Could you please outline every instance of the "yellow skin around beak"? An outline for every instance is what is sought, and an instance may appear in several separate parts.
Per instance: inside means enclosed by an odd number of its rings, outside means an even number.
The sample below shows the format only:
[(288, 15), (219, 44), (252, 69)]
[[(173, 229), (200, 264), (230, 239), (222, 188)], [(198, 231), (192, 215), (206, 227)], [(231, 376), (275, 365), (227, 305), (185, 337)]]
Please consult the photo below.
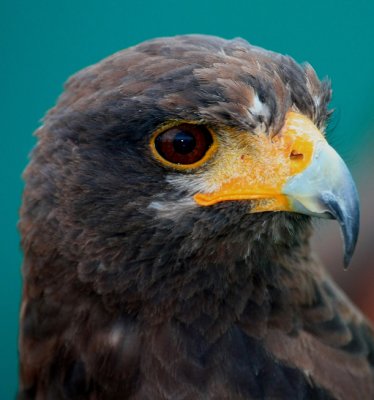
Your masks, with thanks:
[(311, 121), (307, 117), (295, 112), (288, 112), (283, 129), (273, 138), (265, 134), (253, 136), (246, 133), (241, 135), (246, 135), (252, 146), (240, 146), (246, 139), (242, 137), (235, 143), (239, 144), (236, 149), (231, 149), (227, 154), (227, 158), (221, 161), (217, 172), (222, 178), (221, 184), (218, 189), (210, 193), (199, 193), (194, 196), (195, 201), (200, 205), (205, 206), (212, 205), (222, 201), (237, 200), (258, 200), (252, 207), (251, 212), (276, 211), (293, 211), (291, 202), (282, 190), (290, 178), (300, 173), (308, 167), (312, 161), (315, 147), (318, 142), (326, 142), (325, 138)]
[(359, 230), (359, 203), (357, 191), (352, 178), (344, 162), (328, 143), (323, 135), (310, 119), (296, 112), (291, 111), (287, 114), (284, 126), (278, 134), (272, 137), (265, 134), (256, 135), (245, 132), (231, 133), (230, 140), (223, 144), (224, 151), (217, 152), (217, 160), (212, 166), (208, 185), (213, 188), (208, 192), (194, 194), (194, 200), (201, 206), (210, 206), (223, 201), (251, 200), (250, 212), (285, 211), (294, 212), (327, 218), (335, 218), (340, 223), (345, 243), (345, 265), (347, 265), (353, 253)]

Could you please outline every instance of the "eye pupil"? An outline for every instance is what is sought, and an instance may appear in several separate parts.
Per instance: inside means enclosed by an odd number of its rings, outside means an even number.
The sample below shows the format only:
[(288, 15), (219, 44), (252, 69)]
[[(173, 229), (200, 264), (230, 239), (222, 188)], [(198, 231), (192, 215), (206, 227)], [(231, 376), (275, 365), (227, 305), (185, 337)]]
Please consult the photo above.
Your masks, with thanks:
[(174, 138), (173, 145), (173, 146), (175, 150), (177, 153), (185, 155), (192, 152), (195, 149), (196, 145), (196, 141), (193, 135), (189, 133), (181, 131), (177, 133), (176, 134)]

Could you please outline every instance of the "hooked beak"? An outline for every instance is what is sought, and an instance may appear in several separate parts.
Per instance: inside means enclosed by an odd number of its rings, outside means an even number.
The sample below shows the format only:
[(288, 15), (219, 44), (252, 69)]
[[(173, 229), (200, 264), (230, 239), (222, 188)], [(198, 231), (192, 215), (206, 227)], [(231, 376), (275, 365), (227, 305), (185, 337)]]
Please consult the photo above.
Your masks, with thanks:
[(290, 202), (292, 211), (319, 217), (336, 219), (339, 223), (344, 241), (344, 266), (348, 267), (354, 251), (358, 236), (359, 230), (359, 200), (357, 190), (351, 175), (346, 165), (334, 149), (325, 142), (320, 142), (316, 146), (311, 164), (301, 173), (290, 178), (283, 188), (283, 192), (288, 198)]
[(353, 254), (357, 240), (359, 229), (359, 202), (357, 190), (351, 175), (345, 163), (337, 153), (327, 142), (316, 126), (307, 117), (295, 112), (289, 112), (284, 126), (279, 134), (274, 137), (271, 141), (264, 135), (261, 140), (256, 140), (257, 151), (255, 156), (251, 153), (243, 155), (243, 149), (237, 149), (238, 155), (234, 168), (230, 167), (228, 174), (217, 172), (221, 179), (218, 190), (207, 193), (198, 193), (193, 197), (199, 205), (208, 206), (222, 201), (243, 200), (251, 200), (252, 204), (251, 212), (278, 211), (286, 211), (300, 213), (323, 218), (333, 218), (339, 222), (344, 242), (344, 266), (348, 266)]

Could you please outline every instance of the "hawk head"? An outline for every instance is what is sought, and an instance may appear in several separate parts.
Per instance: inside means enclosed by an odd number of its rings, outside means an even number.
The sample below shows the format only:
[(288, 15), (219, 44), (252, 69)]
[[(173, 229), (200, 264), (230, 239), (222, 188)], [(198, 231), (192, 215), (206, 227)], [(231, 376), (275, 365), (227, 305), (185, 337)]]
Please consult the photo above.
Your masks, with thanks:
[(301, 261), (309, 261), (310, 216), (331, 217), (339, 220), (345, 240), (345, 264), (349, 262), (356, 241), (358, 229), (358, 202), (356, 189), (346, 166), (324, 137), (331, 92), (329, 82), (319, 80), (310, 65), (299, 66), (292, 58), (255, 47), (240, 39), (230, 41), (208, 36), (180, 36), (149, 41), (118, 53), (80, 72), (71, 78), (57, 104), (47, 115), (37, 134), (39, 141), (25, 174), (26, 184), (21, 224), (26, 259), (39, 263), (52, 258), (62, 265), (50, 270), (43, 278), (57, 286), (70, 287), (78, 282), (102, 296), (108, 307), (124, 306), (131, 311), (148, 310), (151, 314), (174, 312), (188, 318), (198, 309), (210, 307), (207, 301), (219, 308), (221, 298), (230, 304), (246, 302), (242, 295), (254, 281), (247, 277), (255, 272), (277, 278), (277, 264), (287, 265), (296, 272)]

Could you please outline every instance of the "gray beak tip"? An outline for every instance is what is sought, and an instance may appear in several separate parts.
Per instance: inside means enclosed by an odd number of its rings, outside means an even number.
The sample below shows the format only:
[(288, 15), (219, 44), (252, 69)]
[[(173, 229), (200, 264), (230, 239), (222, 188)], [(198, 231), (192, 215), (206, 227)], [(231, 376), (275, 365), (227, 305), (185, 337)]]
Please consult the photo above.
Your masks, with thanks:
[(341, 228), (344, 241), (344, 269), (347, 270), (351, 261), (356, 245), (358, 237), (359, 231), (359, 215), (356, 216), (358, 217), (352, 218), (352, 222), (351, 226), (345, 227), (345, 225), (341, 224)]
[(352, 181), (351, 189), (344, 198), (344, 201), (340, 200), (330, 193), (322, 196), (324, 204), (328, 207), (328, 212), (339, 222), (344, 243), (344, 269), (347, 270), (352, 258), (357, 242), (359, 231), (359, 223), (360, 219), (359, 202), (357, 191)]

